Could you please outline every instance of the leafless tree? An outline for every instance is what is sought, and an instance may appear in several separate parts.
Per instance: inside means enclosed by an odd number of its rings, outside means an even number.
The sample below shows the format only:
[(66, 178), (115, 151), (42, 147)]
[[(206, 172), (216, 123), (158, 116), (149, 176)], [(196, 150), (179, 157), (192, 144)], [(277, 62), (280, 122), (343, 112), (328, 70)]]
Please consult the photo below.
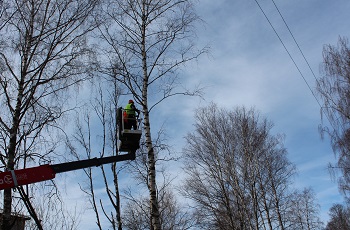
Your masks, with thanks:
[[(72, 1), (56, 0), (52, 1), (44, 0), (39, 1), (33, 0), (18, 1), (14, 0), (0, 1), (7, 8), (2, 8), (1, 18), (0, 55), (0, 98), (1, 102), (0, 127), (0, 160), (5, 170), (12, 170), (18, 167), (26, 167), (29, 163), (51, 160), (56, 146), (54, 140), (49, 138), (53, 128), (58, 126), (57, 120), (68, 110), (67, 103), (69, 96), (68, 89), (88, 77), (93, 65), (87, 64), (91, 53), (85, 36), (94, 28), (88, 19), (95, 7), (98, 1), (86, 1), (76, 0)], [(10, 229), (10, 216), (12, 204), (12, 189), (5, 189), (4, 194), (2, 229)], [(19, 187), (20, 194), (27, 207), (31, 207), (31, 201), (25, 197), (32, 197)], [(27, 210), (37, 220), (34, 210)], [(36, 225), (41, 228), (39, 220)]]
[(325, 45), (323, 49), (322, 77), (317, 81), (317, 90), (323, 102), (322, 114), (325, 114), (325, 124), (329, 123), (330, 127), (325, 127), (321, 129), (322, 132), (326, 132), (330, 135), (333, 148), (338, 158), (338, 161), (334, 168), (339, 168), (342, 173), (342, 178), (339, 179), (340, 188), (347, 196), (350, 190), (350, 144), (350, 91), (350, 65), (349, 61), (350, 57), (350, 51), (347, 38), (340, 37), (337, 46), (329, 45)]
[[(148, 166), (145, 154), (142, 154), (144, 147), (141, 148), (135, 161), (121, 166), (120, 164), (118, 169), (114, 163), (111, 167), (113, 182), (112, 187), (109, 182), (111, 177), (106, 174), (110, 174), (106, 168), (101, 167), (106, 189), (105, 195), (109, 197), (107, 201), (96, 194), (96, 190), (101, 188), (96, 186), (96, 173), (93, 173), (94, 169), (89, 168), (84, 170), (89, 180), (87, 184), (82, 184), (83, 191), (87, 194), (92, 208), (95, 213), (96, 218), (96, 222), (98, 229), (103, 229), (106, 224), (104, 217), (107, 217), (109, 226), (113, 229), (138, 229), (149, 229), (151, 220), (149, 216), (150, 206), (147, 198), (144, 193), (134, 194), (137, 191), (142, 191), (147, 188), (148, 179), (147, 166)], [(81, 117), (84, 120), (76, 122), (77, 128), (73, 139), (67, 141), (67, 145), (72, 153), (79, 158), (101, 157), (114, 149), (114, 153), (119, 154), (111, 144), (115, 137), (107, 134), (106, 130), (109, 130), (110, 122), (116, 118), (107, 119), (109, 113), (114, 110), (106, 111), (108, 106), (102, 95), (104, 95), (101, 90), (97, 95), (101, 95), (90, 108), (86, 110)], [(178, 199), (172, 191), (171, 181), (166, 175), (166, 170), (162, 168), (160, 175), (163, 175), (163, 181), (157, 187), (157, 197), (159, 205), (161, 224), (162, 229), (189, 229), (193, 224), (193, 219), (188, 210), (183, 207), (178, 203)], [(119, 192), (118, 176), (120, 172), (135, 180), (133, 187), (125, 191)], [(92, 130), (91, 126), (96, 126), (96, 113), (100, 124), (101, 129), (98, 133), (96, 129)], [(92, 144), (96, 139), (100, 139), (101, 145)], [(123, 169), (128, 168), (127, 174)], [(158, 142), (155, 142), (155, 146), (158, 146)], [(100, 172), (98, 178), (102, 178)], [(105, 93), (107, 88), (103, 87)], [(112, 205), (112, 209), (107, 207)], [(82, 151), (87, 155), (81, 154)], [(98, 156), (95, 154), (99, 152)], [(124, 204), (123, 208), (120, 206)]]
[(186, 162), (185, 170), (188, 175), (183, 188), (184, 195), (194, 201), (198, 216), (201, 220), (199, 226), (204, 229), (286, 229), (286, 212), (288, 207), (289, 187), (292, 177), (295, 172), (295, 167), (287, 158), (285, 149), (282, 142), (283, 136), (269, 134), (273, 124), (265, 119), (260, 118), (260, 114), (253, 109), (248, 110), (242, 106), (231, 111), (218, 108), (214, 103), (209, 106), (197, 110), (196, 115), (195, 131), (187, 135), (187, 145), (184, 149)]
[(340, 204), (334, 204), (330, 209), (329, 213), (330, 217), (330, 218), (329, 222), (328, 222), (325, 230), (333, 230), (337, 229), (342, 230), (349, 230), (350, 228), (350, 208)]
[[(116, 134), (117, 130), (117, 117), (118, 99), (120, 95), (120, 90), (116, 81), (112, 79), (107, 81), (102, 79), (99, 83), (96, 82), (91, 89), (91, 97), (89, 103), (77, 117), (76, 130), (72, 138), (66, 141), (67, 146), (72, 154), (78, 159), (82, 159), (97, 157), (101, 157), (113, 155), (119, 155), (118, 150)], [(113, 229), (122, 230), (121, 209), (121, 205), (118, 180), (118, 173), (123, 170), (123, 166), (117, 168), (117, 163), (99, 167), (102, 170), (98, 172), (98, 179), (96, 177), (96, 173), (93, 173), (94, 169), (90, 168), (84, 169), (86, 175), (89, 183), (81, 185), (83, 191), (87, 194), (92, 208), (95, 213), (96, 218), (96, 222), (98, 229), (104, 229), (104, 222), (101, 217), (104, 217)], [(105, 188), (104, 196), (109, 198), (107, 200), (102, 198), (96, 194), (96, 179), (104, 182)], [(92, 126), (98, 127), (100, 128), (92, 128)]]
[(323, 224), (319, 218), (319, 207), (315, 199), (315, 195), (310, 188), (306, 188), (301, 191), (296, 191), (292, 194), (290, 203), (289, 216), (288, 221), (290, 224), (289, 229), (311, 230), (322, 229)]
[(193, 9), (193, 2), (189, 0), (122, 0), (115, 1), (111, 0), (104, 11), (104, 23), (100, 28), (101, 35), (109, 48), (103, 49), (104, 65), (102, 70), (106, 75), (119, 80), (129, 91), (141, 107), (144, 120), (145, 143), (147, 151), (148, 176), (147, 181), (149, 192), (151, 229), (161, 229), (161, 223), (159, 205), (157, 200), (156, 169), (157, 155), (151, 133), (150, 113), (154, 107), (169, 97), (180, 94), (185, 95), (197, 95), (199, 90), (188, 91), (181, 84), (178, 73), (179, 68), (189, 61), (194, 60), (200, 55), (206, 52), (206, 50), (196, 50), (193, 43), (194, 33), (193, 27), (198, 18)]
[[(195, 219), (189, 209), (178, 202), (179, 201), (179, 197), (175, 195), (174, 190), (171, 185), (171, 180), (164, 178), (163, 182), (159, 188), (157, 193), (158, 197), (157, 196), (159, 207), (161, 228), (165, 230), (182, 230), (191, 229), (195, 223)], [(123, 196), (127, 201), (123, 209), (123, 221), (125, 229), (145, 230), (149, 229), (151, 219), (149, 218), (149, 214), (150, 208), (147, 196), (142, 195), (138, 194), (134, 195), (135, 191), (135, 187), (125, 192)], [(163, 170), (162, 174), (163, 176), (165, 172)]]
[[(57, 190), (52, 184), (46, 183), (37, 183), (29, 188), (31, 196), (35, 199), (35, 210), (42, 225), (43, 229), (58, 230), (79, 230), (79, 220), (81, 216), (81, 212), (76, 209), (72, 210), (68, 210), (66, 206), (64, 205), (68, 205), (62, 201), (62, 197), (61, 190)], [(26, 223), (26, 228), (24, 229), (30, 230), (39, 229), (36, 222), (28, 220)]]

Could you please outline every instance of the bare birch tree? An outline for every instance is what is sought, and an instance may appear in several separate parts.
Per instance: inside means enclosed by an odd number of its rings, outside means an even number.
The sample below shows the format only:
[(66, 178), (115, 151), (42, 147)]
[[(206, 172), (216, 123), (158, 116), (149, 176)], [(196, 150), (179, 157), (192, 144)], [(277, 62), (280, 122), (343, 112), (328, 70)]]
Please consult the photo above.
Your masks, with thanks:
[[(339, 180), (339, 188), (347, 195), (349, 195), (350, 189), (350, 144), (350, 99), (350, 66), (349, 62), (350, 56), (350, 51), (348, 39), (340, 37), (337, 46), (329, 45), (325, 45), (323, 49), (323, 60), (321, 72), (323, 76), (317, 81), (317, 90), (323, 102), (322, 112), (326, 117), (322, 118), (325, 120), (325, 127), (320, 130), (329, 134), (334, 152), (338, 159), (336, 167), (340, 169), (342, 176)], [(328, 120), (330, 123), (330, 127), (327, 127)]]
[(349, 206), (340, 204), (334, 204), (330, 209), (329, 211), (330, 219), (326, 226), (325, 230), (332, 230), (336, 229), (343, 230), (349, 230), (350, 228), (350, 210)]
[(289, 229), (302, 230), (313, 230), (322, 229), (323, 224), (319, 218), (319, 205), (317, 205), (313, 191), (309, 188), (306, 188), (301, 191), (296, 191), (292, 194), (291, 199), (290, 205), (288, 222), (291, 223)]
[[(120, 94), (120, 90), (118, 83), (115, 79), (104, 80), (100, 79), (101, 81), (94, 83), (89, 91), (91, 92), (91, 97), (86, 107), (84, 107), (77, 117), (76, 130), (72, 138), (67, 140), (66, 143), (69, 150), (77, 159), (82, 159), (97, 157), (99, 158), (114, 155), (118, 155), (117, 136), (117, 115), (118, 101)], [(118, 169), (117, 163), (113, 163), (105, 166), (100, 166), (100, 171), (98, 171), (98, 180), (96, 177), (96, 170), (91, 168), (84, 169), (86, 175), (88, 179), (88, 183), (81, 185), (84, 192), (88, 197), (91, 207), (95, 214), (96, 222), (98, 229), (103, 229), (107, 222), (115, 230), (122, 230), (121, 209), (121, 204), (118, 180), (119, 173), (124, 168), (122, 163)], [(96, 190), (101, 188), (96, 185), (99, 180), (101, 183), (101, 178), (104, 183), (105, 189), (103, 196), (109, 199), (104, 199), (96, 194)]]
[[(2, 1), (6, 8), (1, 12), (0, 61), (0, 98), (1, 102), (0, 127), (0, 160), (4, 170), (12, 170), (19, 167), (25, 167), (29, 164), (35, 162), (35, 164), (52, 159), (55, 148), (55, 142), (49, 143), (50, 129), (58, 126), (57, 122), (68, 108), (69, 88), (88, 77), (93, 65), (88, 64), (90, 52), (87, 45), (86, 35), (94, 28), (88, 20), (98, 1), (87, 1), (43, 0), (39, 1), (33, 0), (18, 1), (14, 0)], [(4, 194), (2, 229), (10, 229), (10, 217), (12, 205), (12, 189), (5, 189)], [(25, 190), (19, 188), (23, 197), (29, 197)], [(25, 200), (27, 205), (31, 205), (29, 198)], [(35, 213), (28, 210), (35, 220)], [(39, 220), (37, 222), (38, 228), (41, 228)]]
[(207, 107), (197, 110), (196, 115), (195, 131), (187, 135), (187, 145), (184, 150), (186, 162), (185, 170), (188, 175), (183, 188), (183, 194), (195, 202), (198, 215), (201, 219), (199, 226), (204, 229), (286, 229), (286, 213), (288, 206), (289, 186), (295, 169), (286, 156), (286, 151), (283, 146), (281, 137), (270, 135), (272, 124), (265, 119), (260, 118), (260, 114), (253, 109), (248, 110), (243, 107), (230, 111), (220, 109), (213, 104)]
[(161, 229), (159, 206), (157, 199), (156, 168), (157, 157), (151, 133), (150, 113), (154, 107), (169, 97), (180, 94), (185, 95), (196, 95), (198, 91), (189, 91), (184, 89), (179, 80), (178, 69), (186, 63), (195, 59), (207, 50), (196, 50), (193, 42), (194, 32), (193, 27), (198, 18), (193, 9), (193, 4), (191, 0), (122, 0), (115, 1), (111, 0), (106, 7), (104, 14), (106, 23), (100, 27), (101, 35), (108, 46), (103, 53), (105, 66), (103, 70), (105, 74), (117, 79), (127, 88), (141, 108), (144, 120), (145, 143), (147, 151), (148, 175), (147, 185), (149, 193), (151, 229)]
[[(161, 228), (165, 230), (182, 230), (191, 229), (195, 223), (195, 219), (188, 208), (183, 206), (179, 201), (178, 196), (176, 196), (172, 187), (171, 180), (166, 175), (166, 170), (162, 170), (160, 175), (163, 175), (163, 180), (158, 186), (157, 196), (159, 207)], [(151, 220), (149, 217), (150, 208), (147, 196), (143, 195), (143, 183), (140, 183), (140, 189), (131, 188), (124, 193), (123, 197), (128, 201), (124, 203), (123, 214), (123, 221), (125, 229), (130, 229), (145, 230), (149, 229)], [(135, 190), (142, 194), (135, 194)], [(139, 175), (139, 179), (144, 176)]]

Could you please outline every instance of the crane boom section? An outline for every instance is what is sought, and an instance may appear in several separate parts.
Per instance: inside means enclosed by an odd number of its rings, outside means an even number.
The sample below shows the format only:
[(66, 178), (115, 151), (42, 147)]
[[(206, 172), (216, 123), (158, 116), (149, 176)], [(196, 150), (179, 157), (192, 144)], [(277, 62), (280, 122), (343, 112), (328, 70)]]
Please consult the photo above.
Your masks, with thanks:
[(47, 165), (43, 165), (31, 168), (22, 169), (16, 170), (12, 170), (0, 173), (0, 190), (29, 184), (43, 181), (48, 180), (55, 178), (55, 174), (56, 174), (49, 164), (45, 164)]
[(86, 168), (94, 166), (99, 166), (105, 164), (122, 161), (131, 160), (135, 160), (135, 152), (131, 152), (127, 154), (113, 156), (105, 157), (82, 160), (51, 165), (47, 164), (35, 167), (16, 170), (12, 170), (0, 173), (0, 190), (5, 189), (11, 188), (23, 185), (54, 179), (56, 174), (59, 173)]

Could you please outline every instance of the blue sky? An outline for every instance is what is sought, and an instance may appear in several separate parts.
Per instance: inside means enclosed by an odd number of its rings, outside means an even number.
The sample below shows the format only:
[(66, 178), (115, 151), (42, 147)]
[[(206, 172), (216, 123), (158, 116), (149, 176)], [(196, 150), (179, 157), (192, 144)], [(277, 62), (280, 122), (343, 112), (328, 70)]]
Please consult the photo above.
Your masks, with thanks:
[[(303, 79), (302, 74), (312, 90), (315, 90), (315, 78), (300, 52), (283, 21), (271, 0), (262, 0), (258, 1), (300, 70), (301, 75), (264, 15), (254, 0), (221, 0), (216, 1), (208, 0), (200, 0), (197, 8), (199, 15), (206, 22), (199, 26), (197, 32), (199, 45), (209, 44), (211, 51), (209, 57), (203, 57), (196, 63), (189, 66), (185, 71), (185, 80), (188, 85), (202, 84), (206, 87), (204, 100), (189, 98), (177, 98), (161, 106), (161, 112), (171, 122), (178, 125), (181, 120), (182, 128), (169, 131), (176, 137), (182, 136), (192, 129), (194, 108), (207, 105), (210, 101), (227, 108), (243, 105), (247, 107), (254, 107), (275, 124), (272, 133), (285, 133), (285, 146), (288, 151), (290, 160), (296, 164), (298, 173), (293, 184), (296, 188), (312, 187), (321, 206), (320, 216), (324, 222), (328, 221), (328, 209), (334, 202), (343, 202), (336, 183), (332, 180), (327, 168), (328, 163), (336, 162), (330, 144), (329, 139), (321, 140), (318, 128), (321, 123), (320, 107)], [(348, 18), (350, 10), (350, 1), (302, 0), (285, 1), (275, 0), (277, 6), (317, 78), (320, 77), (320, 65), (322, 61), (322, 49), (325, 44), (336, 45), (339, 36), (349, 37), (349, 29)], [(176, 143), (183, 143), (175, 137)], [(176, 110), (177, 118), (173, 117)]]
[[(190, 64), (181, 72), (184, 84), (190, 87), (200, 84), (205, 87), (204, 99), (189, 97), (179, 97), (173, 98), (161, 104), (152, 114), (152, 129), (155, 133), (164, 122), (170, 143), (176, 151), (180, 152), (183, 146), (186, 133), (193, 130), (193, 117), (195, 109), (213, 102), (228, 109), (243, 105), (247, 107), (254, 107), (275, 124), (272, 133), (285, 133), (285, 146), (288, 151), (290, 160), (297, 165), (298, 174), (295, 178), (293, 186), (297, 188), (311, 187), (314, 191), (321, 207), (320, 215), (323, 221), (328, 221), (328, 209), (334, 202), (342, 202), (342, 198), (338, 191), (336, 182), (332, 181), (327, 168), (327, 163), (336, 161), (328, 139), (321, 140), (318, 127), (321, 123), (320, 108), (296, 67), (255, 1), (256, 0), (200, 0), (196, 7), (198, 14), (205, 22), (197, 26), (198, 46), (210, 45), (211, 49), (210, 55), (201, 57), (198, 62)], [(320, 65), (322, 61), (322, 49), (325, 44), (336, 45), (339, 36), (350, 37), (349, 23), (350, 1), (346, 0), (274, 0), (309, 63), (316, 77), (320, 77)], [(271, 0), (260, 0), (258, 1), (301, 71), (306, 80), (313, 90), (315, 89), (315, 79), (300, 53), (284, 23)], [(79, 194), (79, 185), (72, 183), (67, 190), (67, 194), (70, 204), (77, 204), (81, 207), (87, 207)], [(95, 229), (95, 222), (93, 214), (89, 209), (82, 212), (80, 229)], [(75, 172), (67, 176), (66, 180), (72, 181), (82, 173)], [(173, 174), (180, 174), (177, 167), (171, 168)]]

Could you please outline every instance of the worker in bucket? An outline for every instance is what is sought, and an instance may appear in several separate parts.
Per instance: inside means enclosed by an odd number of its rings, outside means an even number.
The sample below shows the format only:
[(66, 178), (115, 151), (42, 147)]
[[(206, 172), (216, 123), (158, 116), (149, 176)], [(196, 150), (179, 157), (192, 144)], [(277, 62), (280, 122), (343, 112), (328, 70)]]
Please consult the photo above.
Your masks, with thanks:
[[(124, 127), (125, 129), (129, 129), (133, 128), (135, 131), (137, 128), (136, 116), (137, 118), (138, 117), (140, 112), (135, 106), (134, 103), (134, 101), (130, 99), (124, 110)], [(136, 115), (137, 112), (137, 116)]]

